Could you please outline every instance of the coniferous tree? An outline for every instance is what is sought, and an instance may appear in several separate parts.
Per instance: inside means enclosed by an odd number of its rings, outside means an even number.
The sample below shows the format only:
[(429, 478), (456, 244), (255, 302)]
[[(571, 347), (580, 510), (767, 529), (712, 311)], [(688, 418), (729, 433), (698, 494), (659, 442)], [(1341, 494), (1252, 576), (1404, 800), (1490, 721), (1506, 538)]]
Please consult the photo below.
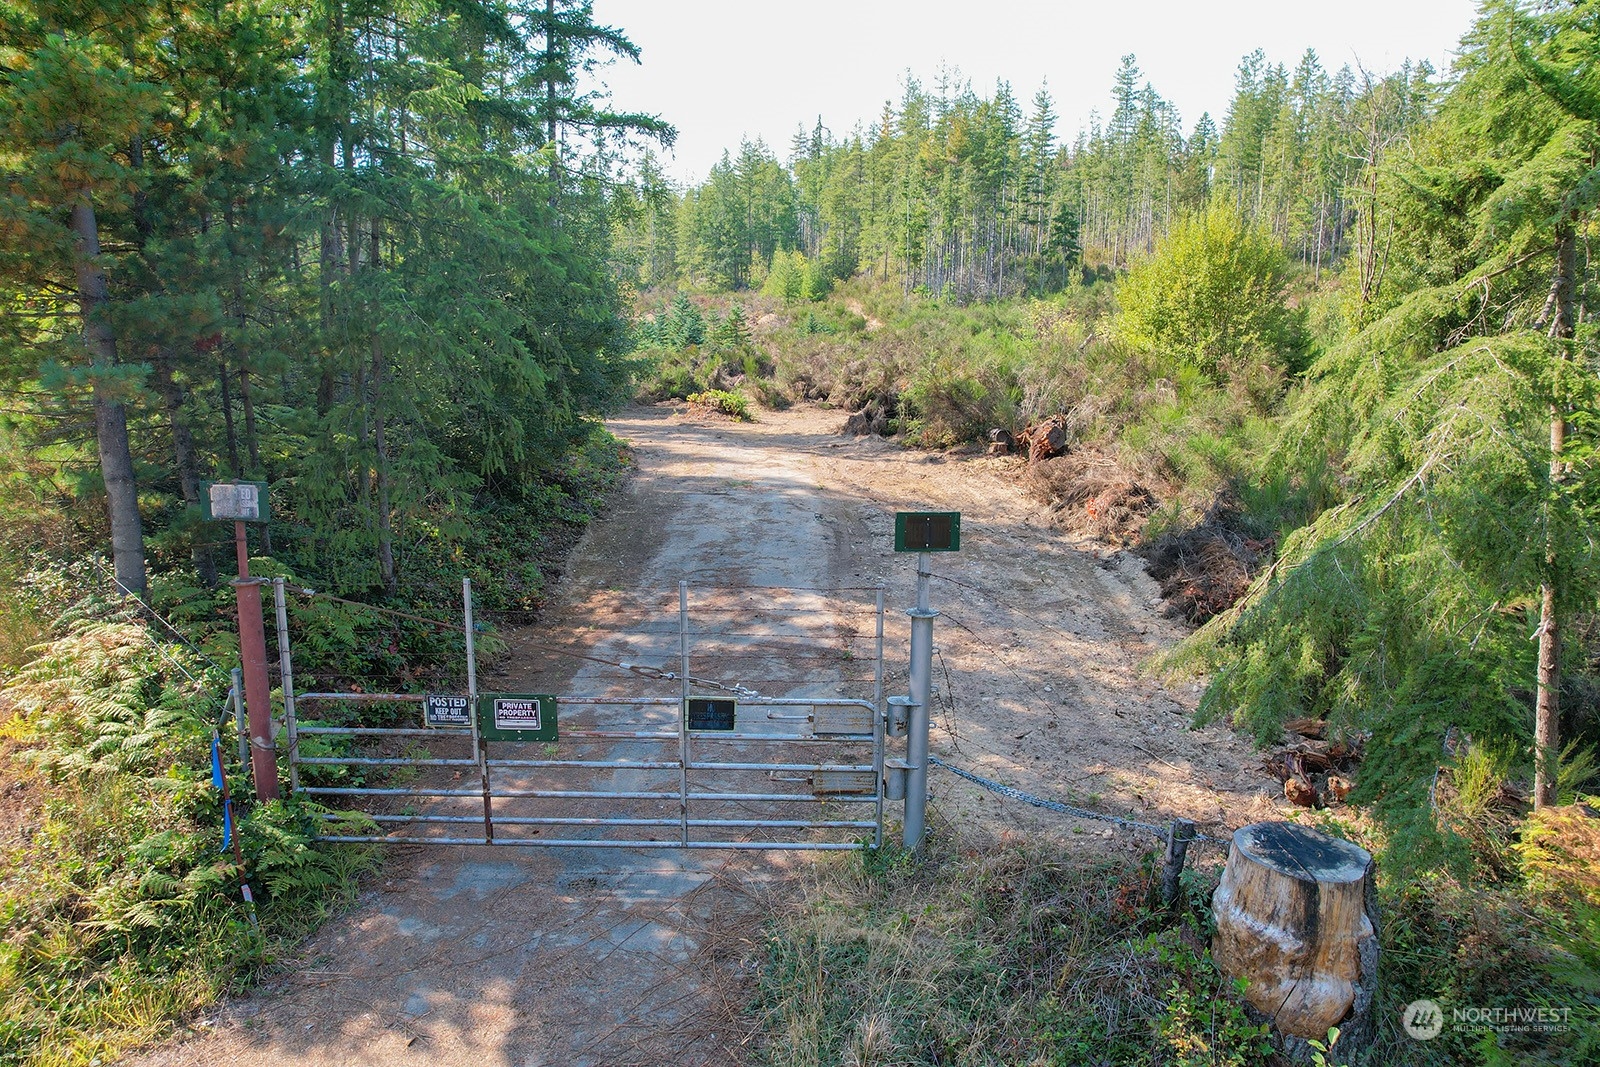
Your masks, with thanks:
[[(1488, 4), (1463, 44), (1453, 89), (1409, 153), (1390, 147), (1373, 182), (1388, 265), (1379, 285), (1365, 256), (1351, 258), (1356, 330), (1313, 365), (1309, 384), (1281, 429), (1277, 468), (1310, 491), (1321, 514), (1286, 543), (1282, 561), (1235, 610), (1204, 630), (1220, 671), (1204, 705), (1212, 713), (1227, 707), (1264, 734), (1280, 728), (1283, 716), (1327, 712), (1340, 728), (1373, 731), (1362, 791), (1407, 832), (1432, 835), (1426, 791), (1448, 728), (1464, 728), (1480, 745), (1514, 744), (1534, 754), (1536, 805), (1553, 802), (1559, 739), (1560, 630), (1575, 606), (1595, 604), (1600, 565), (1587, 525), (1597, 507), (1592, 422), (1580, 416), (1600, 403), (1587, 342), (1575, 327), (1586, 315), (1595, 277), (1575, 239), (1595, 214), (1600, 117), (1591, 58), (1600, 42), (1583, 5), (1555, 5), (1532, 14), (1499, 2)], [(1429, 91), (1419, 75), (1378, 103), (1403, 112)]]
[[(110, 215), (130, 207), (129, 189), (141, 179), (131, 162), (133, 147), (154, 123), (162, 101), (160, 88), (142, 79), (129, 57), (150, 46), (146, 28), (153, 13), (146, 5), (129, 4), (107, 13), (71, 5), (20, 4), (3, 9), (5, 37), (11, 46), (0, 96), (10, 195), (0, 203), (6, 238), (0, 269), (24, 285), (29, 304), (5, 331), (16, 354), (6, 361), (12, 375), (51, 383), (68, 402), (87, 398), (93, 421), (100, 479), (105, 491), (116, 584), (140, 597), (146, 590), (145, 548), (128, 426), (128, 401), (139, 385), (143, 368), (124, 357), (117, 303), (109, 279), (101, 235)], [(75, 331), (57, 328), (67, 314), (78, 320)]]

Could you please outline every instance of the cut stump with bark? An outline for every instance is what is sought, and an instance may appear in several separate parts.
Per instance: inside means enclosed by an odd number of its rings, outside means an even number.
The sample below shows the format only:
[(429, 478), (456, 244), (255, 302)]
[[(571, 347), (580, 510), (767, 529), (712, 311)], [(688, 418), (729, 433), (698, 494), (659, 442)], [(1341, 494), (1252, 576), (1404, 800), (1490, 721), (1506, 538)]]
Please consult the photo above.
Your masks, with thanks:
[(1353, 844), (1285, 821), (1246, 826), (1234, 833), (1226, 868), (1211, 905), (1216, 928), (1212, 957), (1227, 978), (1246, 978), (1245, 998), (1251, 1007), (1270, 1022), (1292, 1052), (1307, 1039), (1324, 1040), (1330, 1028), (1339, 1027), (1338, 1051), (1349, 1055), (1370, 1041), (1378, 959), (1377, 916), (1372, 855)]

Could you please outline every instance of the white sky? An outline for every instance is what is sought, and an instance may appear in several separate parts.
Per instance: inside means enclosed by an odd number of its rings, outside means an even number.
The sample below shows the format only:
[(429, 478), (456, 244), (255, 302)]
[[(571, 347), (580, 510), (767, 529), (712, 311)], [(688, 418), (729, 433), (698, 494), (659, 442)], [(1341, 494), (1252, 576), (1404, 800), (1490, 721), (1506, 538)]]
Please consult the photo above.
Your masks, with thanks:
[(1347, 63), (1385, 74), (1407, 58), (1428, 59), (1444, 71), (1476, 8), (1474, 0), (1343, 0), (1314, 4), (1299, 0), (1056, 0), (788, 0), (593, 0), (595, 21), (620, 28), (642, 49), (642, 65), (616, 64), (600, 72), (618, 109), (656, 113), (679, 128), (679, 140), (666, 168), (678, 180), (701, 179), (725, 149), (736, 150), (742, 136), (762, 138), (784, 159), (796, 127), (821, 121), (838, 137), (877, 118), (885, 100), (898, 100), (908, 70), (930, 88), (941, 65), (958, 67), (980, 96), (989, 96), (998, 77), (1008, 80), (1026, 115), (1034, 92), (1046, 81), (1056, 103), (1058, 138), (1071, 139), (1093, 111), (1108, 114), (1111, 84), (1122, 54), (1134, 53), (1146, 79), (1179, 109), (1186, 134), (1203, 111), (1220, 123), (1229, 103), (1239, 60), (1256, 47), (1292, 68), (1307, 47), (1314, 48), (1330, 72)]

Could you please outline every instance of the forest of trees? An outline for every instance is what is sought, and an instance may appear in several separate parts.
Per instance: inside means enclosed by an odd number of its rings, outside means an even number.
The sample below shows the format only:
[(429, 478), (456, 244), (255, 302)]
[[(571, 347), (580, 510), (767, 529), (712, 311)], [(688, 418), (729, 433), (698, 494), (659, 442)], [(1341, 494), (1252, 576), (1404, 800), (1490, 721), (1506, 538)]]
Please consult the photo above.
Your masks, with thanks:
[(215, 580), (217, 566), (197, 507), (203, 478), (270, 481), (276, 522), (259, 547), (334, 589), (391, 594), (454, 553), (485, 507), (537, 497), (600, 412), (627, 394), (623, 310), (607, 261), (609, 239), (595, 160), (633, 138), (670, 144), (672, 128), (652, 115), (615, 112), (581, 84), (598, 58), (638, 59), (636, 46), (576, 0), (317, 0), (313, 3), (23, 0), (0, 5), (0, 150), (7, 185), (0, 199), (0, 384), (5, 391), (8, 539), (21, 546), (93, 544), (108, 529), (118, 584), (136, 594), (147, 590), (147, 564)]
[(1185, 134), (1178, 112), (1143, 78), (1132, 55), (1123, 57), (1114, 77), (1111, 115), (1066, 140), (1058, 130), (1055, 100), (1041, 87), (1025, 107), (1004, 81), (985, 99), (956, 73), (942, 72), (932, 90), (909, 78), (898, 106), (887, 104), (873, 125), (838, 138), (819, 121), (795, 133), (784, 164), (765, 143), (748, 141), (722, 158), (700, 185), (675, 191), (651, 157), (612, 203), (618, 223), (618, 256), (639, 285), (648, 287), (677, 282), (724, 289), (744, 288), (766, 273), (776, 250), (802, 251), (825, 282), (857, 274), (968, 300), (1060, 289), (1083, 258), (1118, 270), (1149, 251), (1174, 219), (1224, 201), (1262, 225), (1314, 274), (1346, 252), (1379, 256), (1382, 238), (1359, 227), (1375, 192), (1368, 183), (1387, 152), (1428, 114), (1439, 90), (1429, 64), (1408, 64), (1383, 77), (1345, 67), (1331, 74), (1309, 50), (1292, 70), (1257, 50), (1240, 62), (1234, 97), (1221, 123), (1202, 113)]

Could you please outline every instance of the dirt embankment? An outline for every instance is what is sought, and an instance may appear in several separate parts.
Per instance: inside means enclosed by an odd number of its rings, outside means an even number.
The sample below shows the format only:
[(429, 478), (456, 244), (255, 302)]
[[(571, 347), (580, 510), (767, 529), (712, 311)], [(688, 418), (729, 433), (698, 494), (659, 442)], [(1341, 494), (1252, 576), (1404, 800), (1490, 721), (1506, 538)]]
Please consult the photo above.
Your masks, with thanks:
[[(938, 702), (932, 751), (953, 764), (1038, 794), (1152, 822), (1183, 814), (1214, 833), (1270, 812), (1269, 780), (1248, 748), (1223, 729), (1190, 730), (1194, 688), (1166, 689), (1140, 667), (1183, 633), (1137, 558), (1055, 530), (1019, 485), (1016, 460), (906, 451), (883, 439), (839, 436), (843, 413), (807, 409), (763, 414), (755, 424), (687, 418), (665, 407), (629, 410), (611, 425), (633, 445), (639, 466), (607, 516), (581, 540), (544, 623), (508, 632), (511, 655), (503, 675), (485, 684), (508, 691), (576, 692), (618, 684), (618, 673), (597, 660), (669, 665), (678, 580), (691, 581), (698, 602), (716, 607), (719, 587), (795, 589), (796, 595), (764, 594), (744, 626), (726, 626), (725, 655), (699, 672), (769, 693), (861, 685), (862, 664), (837, 655), (820, 675), (815, 648), (859, 633), (862, 588), (887, 585), (887, 692), (905, 691), (907, 609), (914, 603), (914, 558), (892, 552), (893, 512), (915, 509), (962, 511), (962, 551), (934, 558)], [(431, 846), (395, 853), (381, 881), (301, 948), (274, 980), (196, 1024), (184, 1038), (136, 1062), (150, 1065), (249, 1064), (320, 1067), (342, 1064), (514, 1065), (737, 1064), (749, 1059), (737, 1009), (759, 949), (762, 910), (798, 888), (803, 855)], [(1089, 851), (1149, 846), (1121, 830), (1024, 807), (937, 770), (930, 779), (936, 818), (1056, 836)], [(754, 645), (778, 637), (797, 652), (757, 655)], [(591, 661), (549, 655), (552, 644), (593, 654)]]

